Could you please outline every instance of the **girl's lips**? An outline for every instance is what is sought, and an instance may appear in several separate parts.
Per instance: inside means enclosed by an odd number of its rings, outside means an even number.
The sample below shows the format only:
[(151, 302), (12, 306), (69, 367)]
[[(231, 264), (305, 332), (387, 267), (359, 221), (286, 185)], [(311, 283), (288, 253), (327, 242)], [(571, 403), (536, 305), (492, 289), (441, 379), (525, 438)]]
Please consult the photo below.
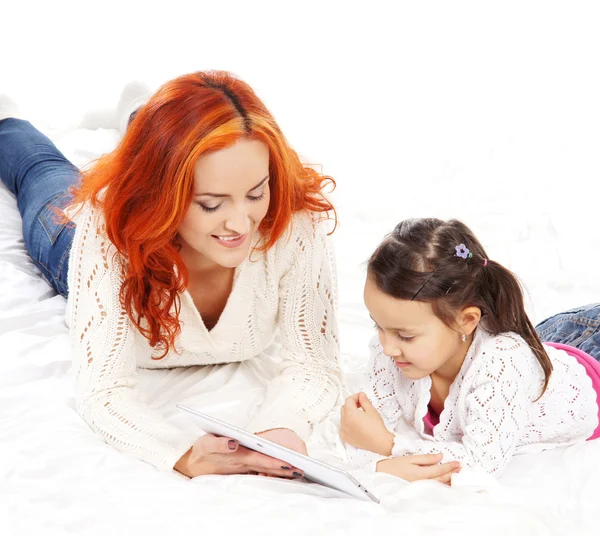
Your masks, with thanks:
[(215, 240), (221, 245), (228, 248), (235, 248), (241, 246), (245, 241), (248, 235), (244, 234), (239, 236), (240, 237), (230, 240), (224, 240), (217, 236), (212, 235)]
[(396, 366), (400, 368), (406, 367), (411, 365), (411, 363), (407, 362), (405, 362), (395, 361)]

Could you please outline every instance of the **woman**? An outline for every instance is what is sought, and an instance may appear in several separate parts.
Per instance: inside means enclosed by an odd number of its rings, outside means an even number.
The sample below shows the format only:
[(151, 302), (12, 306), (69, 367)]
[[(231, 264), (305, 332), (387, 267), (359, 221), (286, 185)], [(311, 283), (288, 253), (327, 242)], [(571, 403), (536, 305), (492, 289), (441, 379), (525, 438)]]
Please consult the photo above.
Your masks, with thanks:
[[(198, 438), (175, 427), (139, 399), (135, 383), (136, 367), (157, 368), (240, 362), (260, 355), (278, 333), (282, 344), (282, 371), (268, 386), (264, 402), (246, 428), (303, 453), (311, 425), (322, 420), (335, 405), (341, 392), (336, 310), (336, 279), (332, 250), (322, 221), (333, 208), (321, 191), (330, 179), (301, 164), (269, 112), (248, 85), (225, 72), (197, 72), (165, 83), (135, 115), (118, 147), (81, 175), (43, 134), (24, 121), (0, 116), (0, 178), (16, 197), (22, 217), (25, 244), (33, 260), (56, 291), (68, 298), (67, 317), (72, 341), (78, 411), (94, 431), (119, 450), (133, 454), (163, 470), (175, 469), (187, 476), (254, 472), (286, 477), (299, 476), (298, 472), (264, 455), (246, 450), (234, 441), (207, 435)], [(74, 225), (55, 215), (68, 206)]]

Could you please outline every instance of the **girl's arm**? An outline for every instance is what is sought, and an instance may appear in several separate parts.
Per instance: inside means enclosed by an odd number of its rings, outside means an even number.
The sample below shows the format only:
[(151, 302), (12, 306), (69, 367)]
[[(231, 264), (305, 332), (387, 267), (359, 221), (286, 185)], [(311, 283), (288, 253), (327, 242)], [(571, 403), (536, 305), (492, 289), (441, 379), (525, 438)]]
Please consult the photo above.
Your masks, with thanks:
[(444, 461), (457, 460), (464, 466), (478, 466), (493, 474), (499, 473), (506, 465), (513, 455), (526, 425), (527, 407), (539, 394), (542, 383), (539, 368), (533, 357), (527, 351), (495, 352), (487, 349), (484, 356), (478, 360), (478, 367), (473, 375), (469, 374), (470, 384), (461, 386), (458, 404), (452, 409), (462, 428), (452, 440), (437, 440), (435, 436), (419, 437), (415, 434), (408, 435), (396, 434), (392, 453), (395, 457), (410, 454), (424, 454), (440, 452), (444, 455)]
[[(400, 380), (398, 371), (394, 364), (392, 359), (384, 355), (378, 340), (375, 336), (369, 343), (370, 355), (369, 363), (366, 370), (363, 391), (374, 408), (381, 418), (387, 430), (391, 433), (395, 428), (401, 416), (401, 408), (395, 392)], [(357, 448), (346, 442), (346, 449), (349, 463), (359, 468), (370, 467), (374, 472), (378, 461), (385, 459), (389, 456)], [(382, 444), (381, 448), (386, 449), (387, 445)], [(342, 433), (344, 428), (344, 423), (342, 418)]]

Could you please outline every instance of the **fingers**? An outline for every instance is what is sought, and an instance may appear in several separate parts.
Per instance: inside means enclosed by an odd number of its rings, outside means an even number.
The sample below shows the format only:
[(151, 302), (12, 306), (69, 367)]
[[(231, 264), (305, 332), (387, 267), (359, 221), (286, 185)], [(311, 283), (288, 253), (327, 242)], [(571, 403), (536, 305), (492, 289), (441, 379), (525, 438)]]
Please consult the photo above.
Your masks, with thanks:
[(254, 471), (260, 474), (265, 473), (269, 475), (285, 477), (286, 478), (298, 478), (303, 476), (303, 471), (294, 467), (287, 463), (272, 457), (241, 447), (237, 455), (240, 463), (247, 467), (247, 471)]
[(298, 448), (294, 450), (296, 450), (301, 454), (308, 456), (308, 452), (306, 444), (303, 440), (302, 443), (298, 445)]
[(438, 463), (442, 460), (443, 456), (441, 453), (436, 453), (432, 454), (415, 455), (407, 456), (410, 460), (410, 462), (419, 465), (433, 465)]
[(368, 411), (372, 409), (376, 409), (374, 407), (367, 396), (364, 392), (360, 392), (359, 394), (358, 392), (358, 404), (363, 410)]
[(429, 479), (437, 479), (437, 478), (460, 469), (460, 464), (457, 462), (452, 462), (444, 464), (427, 466), (421, 467), (422, 474), (422, 478)]
[(225, 437), (218, 437), (212, 434), (206, 434), (200, 438), (197, 442), (198, 447), (206, 454), (228, 454), (236, 452), (238, 450), (239, 446), (238, 442), (232, 439)]
[(459, 467), (445, 474), (435, 478), (433, 479), (435, 480), (442, 483), (446, 485), (451, 485), (452, 474), (453, 475), (459, 472), (460, 472), (460, 467)]
[[(253, 472), (249, 473), (252, 474), (263, 477), (270, 478), (287, 478), (289, 479), (291, 477), (273, 475), (266, 473), (260, 473)], [(293, 477), (294, 479), (297, 478), (301, 478), (299, 477)]]
[(270, 469), (269, 471), (261, 470), (258, 467), (254, 469), (258, 471), (257, 472), (258, 476), (275, 477), (289, 479), (293, 479), (302, 478), (303, 474), (299, 471), (294, 469)]
[(305, 455), (308, 453), (305, 442), (292, 430), (280, 428), (261, 432), (255, 435), (263, 437), (281, 445)]
[(435, 480), (441, 483), (446, 485), (450, 485), (451, 483), (451, 479), (452, 475), (457, 471), (453, 471), (453, 472), (448, 473), (439, 477), (434, 478), (433, 480)]
[(352, 395), (346, 399), (344, 406), (347, 410), (358, 409), (359, 407), (359, 397), (360, 393), (359, 393)]

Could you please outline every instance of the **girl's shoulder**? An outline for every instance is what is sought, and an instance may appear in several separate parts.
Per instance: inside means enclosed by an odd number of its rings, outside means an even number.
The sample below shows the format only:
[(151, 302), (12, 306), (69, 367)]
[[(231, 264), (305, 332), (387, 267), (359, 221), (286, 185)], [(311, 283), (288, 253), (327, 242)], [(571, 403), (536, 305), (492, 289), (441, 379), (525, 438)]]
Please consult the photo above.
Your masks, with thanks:
[(477, 328), (477, 335), (476, 339), (479, 343), (480, 351), (496, 356), (500, 357), (512, 355), (516, 353), (520, 354), (523, 352), (533, 354), (533, 352), (522, 336), (514, 332), (508, 332), (500, 333), (495, 335), (489, 332), (482, 327)]
[(465, 378), (485, 377), (494, 381), (504, 381), (508, 379), (516, 379), (528, 382), (533, 380), (543, 374), (541, 367), (533, 351), (524, 339), (519, 334), (512, 332), (507, 332), (494, 335), (480, 326), (476, 332), (472, 345), (465, 360), (468, 364), (467, 370), (463, 370)]

